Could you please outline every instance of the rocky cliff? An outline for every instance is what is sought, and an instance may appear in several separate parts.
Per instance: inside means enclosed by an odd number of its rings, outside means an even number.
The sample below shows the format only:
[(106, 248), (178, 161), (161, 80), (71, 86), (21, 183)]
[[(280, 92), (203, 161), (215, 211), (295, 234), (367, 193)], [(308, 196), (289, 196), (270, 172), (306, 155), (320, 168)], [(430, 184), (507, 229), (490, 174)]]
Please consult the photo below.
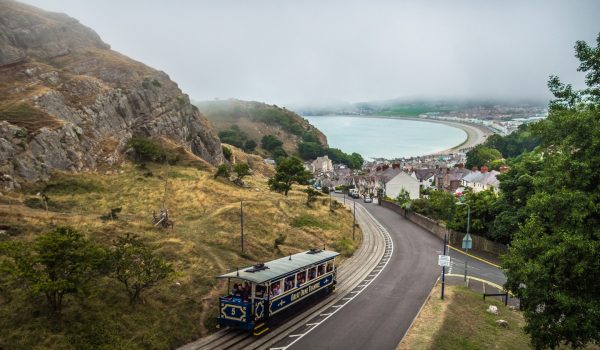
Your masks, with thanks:
[(126, 142), (134, 135), (165, 139), (180, 145), (212, 164), (219, 164), (223, 158), (220, 142), (216, 136), (209, 121), (190, 103), (189, 99), (167, 75), (111, 50), (95, 32), (66, 15), (48, 12), (9, 0), (0, 0), (0, 187), (15, 187), (21, 181), (45, 180), (53, 169), (76, 171), (92, 170), (101, 164), (113, 164), (121, 161)]

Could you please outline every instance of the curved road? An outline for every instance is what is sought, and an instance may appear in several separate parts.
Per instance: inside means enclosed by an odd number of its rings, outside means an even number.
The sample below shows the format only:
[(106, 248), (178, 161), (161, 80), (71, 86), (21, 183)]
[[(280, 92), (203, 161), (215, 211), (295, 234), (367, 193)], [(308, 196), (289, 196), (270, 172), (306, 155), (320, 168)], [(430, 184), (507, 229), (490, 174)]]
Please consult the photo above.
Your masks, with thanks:
[[(443, 241), (427, 231), (394, 212), (376, 204), (363, 204), (376, 221), (387, 230), (393, 242), (394, 250), (388, 264), (364, 291), (326, 320), (306, 333), (300, 331), (304, 325), (298, 327), (298, 332), (292, 331), (287, 338), (269, 347), (273, 349), (395, 349), (407, 331), (430, 292), (441, 271), (437, 264), (437, 256), (443, 250)], [(469, 273), (502, 284), (504, 276), (500, 270), (485, 263), (469, 258)], [(454, 273), (464, 273), (464, 255), (458, 252), (450, 251), (454, 262)], [(351, 203), (352, 199), (346, 198), (346, 202)]]

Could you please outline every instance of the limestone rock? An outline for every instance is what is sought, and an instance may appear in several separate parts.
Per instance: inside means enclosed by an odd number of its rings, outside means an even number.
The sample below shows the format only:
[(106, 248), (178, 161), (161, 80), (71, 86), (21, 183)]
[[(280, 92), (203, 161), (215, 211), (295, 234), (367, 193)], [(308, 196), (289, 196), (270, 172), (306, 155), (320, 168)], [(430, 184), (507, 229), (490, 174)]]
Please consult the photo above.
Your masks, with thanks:
[(498, 314), (498, 308), (494, 305), (489, 305), (487, 310), (485, 310), (489, 313), (496, 315)]
[(0, 176), (10, 176), (11, 180), (1, 179), (0, 188), (15, 188), (21, 180), (31, 181), (46, 180), (53, 169), (72, 171), (94, 170), (99, 164), (114, 164), (122, 161), (127, 141), (134, 135), (157, 138), (184, 148), (214, 165), (223, 161), (221, 145), (209, 121), (190, 103), (189, 99), (165, 73), (153, 69), (111, 50), (94, 31), (65, 15), (43, 11), (34, 7), (9, 0), (0, 0), (0, 96), (4, 96), (0, 103)]
[(509, 324), (506, 320), (500, 319), (495, 321), (497, 322), (496, 323), (499, 327), (507, 329), (511, 327), (510, 326)]

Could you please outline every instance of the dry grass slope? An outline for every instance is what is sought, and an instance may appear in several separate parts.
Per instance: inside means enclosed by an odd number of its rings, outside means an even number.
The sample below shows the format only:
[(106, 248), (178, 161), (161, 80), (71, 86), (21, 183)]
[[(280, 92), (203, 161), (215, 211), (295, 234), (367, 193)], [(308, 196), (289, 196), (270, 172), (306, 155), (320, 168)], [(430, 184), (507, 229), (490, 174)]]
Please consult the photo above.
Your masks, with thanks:
[[(7, 294), (0, 298), (1, 311), (0, 322), (0, 348), (26, 349), (43, 348), (173, 348), (214, 330), (215, 299), (224, 287), (216, 283), (214, 276), (235, 268), (301, 251), (313, 247), (342, 248), (348, 255), (360, 244), (349, 239), (351, 232), (351, 213), (345, 209), (329, 210), (327, 200), (321, 200), (311, 208), (304, 206), (305, 194), (296, 188), (286, 197), (268, 190), (265, 177), (259, 174), (244, 179), (248, 184), (247, 188), (237, 187), (226, 180), (214, 179), (212, 172), (191, 167), (148, 164), (146, 170), (125, 162), (121, 167), (108, 173), (56, 174), (46, 186), (50, 211), (46, 212), (35, 195), (43, 186), (37, 185), (22, 192), (0, 195), (0, 220), (9, 234), (1, 239), (31, 240), (57, 225), (72, 225), (96, 242), (110, 244), (116, 236), (128, 232), (136, 233), (151, 242), (173, 265), (177, 273), (171, 280), (152, 290), (145, 297), (145, 304), (132, 309), (122, 288), (113, 279), (103, 278), (85, 301), (69, 297), (63, 321), (58, 325), (47, 320), (41, 299), (34, 301), (16, 291), (6, 290)], [(151, 222), (151, 211), (160, 209), (163, 200), (175, 223), (174, 231), (156, 229)], [(245, 225), (245, 253), (240, 254), (240, 201), (244, 201)], [(114, 207), (123, 207), (118, 220), (104, 222), (98, 218)], [(311, 225), (293, 225), (296, 219), (309, 217)], [(149, 170), (153, 176), (144, 176)]]

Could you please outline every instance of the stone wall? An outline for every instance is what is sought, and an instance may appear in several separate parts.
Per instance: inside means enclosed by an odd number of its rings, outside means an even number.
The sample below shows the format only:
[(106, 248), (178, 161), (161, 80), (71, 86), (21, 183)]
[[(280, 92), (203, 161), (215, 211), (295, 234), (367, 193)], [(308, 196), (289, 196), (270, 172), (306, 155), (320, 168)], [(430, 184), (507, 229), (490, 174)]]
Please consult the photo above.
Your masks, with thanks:
[[(407, 219), (442, 239), (447, 231), (445, 225), (442, 225), (431, 219), (415, 212), (407, 211), (391, 201), (382, 200), (381, 205), (403, 216)], [(476, 250), (492, 253), (497, 255), (501, 255), (507, 253), (507, 246), (488, 240), (483, 237), (477, 235), (471, 234), (473, 241), (473, 249)], [(449, 234), (448, 241), (451, 245), (460, 246), (465, 233), (452, 230), (449, 230)]]

